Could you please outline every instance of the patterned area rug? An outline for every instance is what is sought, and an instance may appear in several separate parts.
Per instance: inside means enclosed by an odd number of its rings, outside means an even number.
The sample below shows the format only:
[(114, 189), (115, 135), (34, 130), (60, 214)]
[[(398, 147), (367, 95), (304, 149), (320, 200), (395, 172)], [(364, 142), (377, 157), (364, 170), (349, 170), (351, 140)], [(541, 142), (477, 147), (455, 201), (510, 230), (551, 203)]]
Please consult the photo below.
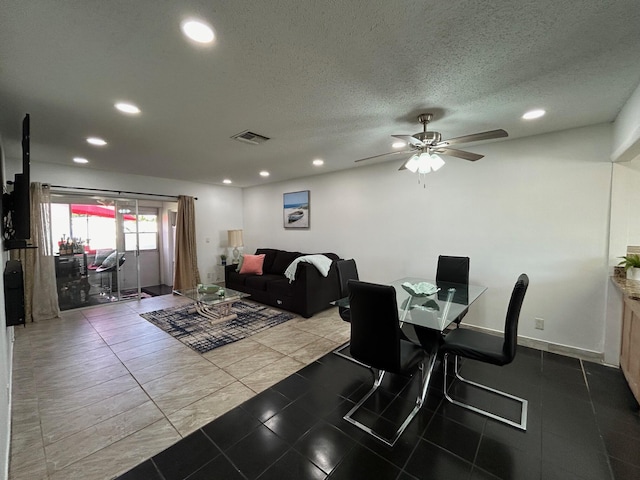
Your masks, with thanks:
[(143, 318), (154, 324), (199, 353), (205, 353), (219, 347), (245, 338), (294, 318), (294, 314), (278, 311), (259, 304), (249, 303), (241, 300), (234, 302), (231, 306), (231, 313), (236, 314), (237, 318), (216, 323), (198, 313), (195, 304), (165, 309), (141, 314)]

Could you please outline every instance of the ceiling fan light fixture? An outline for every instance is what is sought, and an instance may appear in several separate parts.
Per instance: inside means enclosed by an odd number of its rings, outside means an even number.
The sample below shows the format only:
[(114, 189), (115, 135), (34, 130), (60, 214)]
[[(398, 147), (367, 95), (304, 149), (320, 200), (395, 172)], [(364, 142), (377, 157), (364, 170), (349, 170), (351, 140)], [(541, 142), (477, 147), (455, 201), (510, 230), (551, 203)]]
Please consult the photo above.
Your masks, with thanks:
[(445, 163), (443, 159), (438, 155), (427, 152), (422, 152), (421, 154), (412, 156), (406, 163), (405, 167), (413, 173), (418, 173), (423, 175), (440, 169)]
[(435, 154), (431, 154), (430, 157), (430, 164), (432, 171), (436, 171), (440, 169), (445, 163), (444, 161), (439, 155)]
[(406, 142), (402, 141), (397, 141), (392, 143), (392, 148), (397, 149), (402, 148), (406, 146)]
[(419, 160), (419, 155), (415, 154), (413, 154), (405, 164), (406, 169), (407, 169), (413, 173), (415, 173), (418, 171), (419, 163), (418, 158)]
[(427, 174), (431, 172), (431, 158), (430, 153), (424, 152), (419, 155), (419, 157), (417, 161), (418, 165), (418, 169), (417, 169), (419, 174)]

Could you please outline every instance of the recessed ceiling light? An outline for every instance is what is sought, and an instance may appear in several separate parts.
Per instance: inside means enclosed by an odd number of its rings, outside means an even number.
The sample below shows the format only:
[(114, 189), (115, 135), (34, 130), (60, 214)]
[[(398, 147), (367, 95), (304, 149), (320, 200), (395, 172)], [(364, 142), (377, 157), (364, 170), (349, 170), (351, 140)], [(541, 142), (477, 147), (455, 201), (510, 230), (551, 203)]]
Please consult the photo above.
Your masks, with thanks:
[(73, 160), (75, 163), (82, 164), (86, 164), (90, 162), (85, 158), (81, 157), (80, 157), (74, 157)]
[(541, 109), (535, 109), (537, 110), (532, 110), (527, 112), (521, 117), (526, 120), (539, 118), (545, 115), (545, 110)]
[(103, 139), (98, 137), (89, 137), (85, 140), (90, 144), (96, 146), (104, 146), (108, 143)]
[(224, 179), (223, 182), (225, 184), (230, 184), (233, 182), (229, 179)]
[(392, 144), (392, 148), (398, 149), (403, 147), (406, 146), (406, 143), (402, 141), (397, 141)]
[(259, 175), (263, 177), (267, 177), (271, 174), (267, 171), (260, 171)]
[(314, 159), (312, 163), (316, 166), (322, 166), (324, 163), (325, 162), (321, 159)]
[(124, 113), (135, 115), (136, 114), (138, 114), (142, 111), (135, 105), (130, 103), (124, 102), (119, 102), (115, 104), (115, 108)]
[(207, 24), (198, 20), (187, 20), (182, 22), (181, 27), (182, 30), (185, 35), (192, 40), (199, 43), (211, 43), (215, 37), (212, 28)]

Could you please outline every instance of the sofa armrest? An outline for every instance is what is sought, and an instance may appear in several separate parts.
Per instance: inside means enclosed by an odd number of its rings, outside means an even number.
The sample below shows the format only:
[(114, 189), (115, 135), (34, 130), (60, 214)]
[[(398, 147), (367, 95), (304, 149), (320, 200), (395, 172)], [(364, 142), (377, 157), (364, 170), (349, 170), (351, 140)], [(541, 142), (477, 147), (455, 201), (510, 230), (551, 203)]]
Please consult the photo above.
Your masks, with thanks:
[(225, 283), (228, 281), (230, 272), (235, 272), (237, 267), (237, 264), (227, 264), (226, 266), (225, 264), (224, 271)]
[(336, 266), (336, 262), (332, 263), (327, 277), (323, 277), (314, 265), (309, 263), (300, 262), (297, 266), (295, 279), (292, 283), (294, 301), (296, 304), (296, 311), (306, 318), (312, 317), (312, 315), (329, 307), (330, 302), (340, 298), (340, 290)]

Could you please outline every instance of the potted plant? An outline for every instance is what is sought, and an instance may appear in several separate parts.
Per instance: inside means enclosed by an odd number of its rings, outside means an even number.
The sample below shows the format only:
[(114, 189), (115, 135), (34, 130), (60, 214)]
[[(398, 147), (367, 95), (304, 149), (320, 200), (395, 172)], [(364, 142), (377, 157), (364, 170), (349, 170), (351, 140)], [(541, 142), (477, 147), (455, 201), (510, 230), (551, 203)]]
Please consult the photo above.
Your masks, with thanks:
[(226, 266), (227, 255), (225, 254), (221, 254), (220, 256), (221, 260), (221, 264), (222, 266)]
[(619, 266), (624, 266), (625, 270), (627, 273), (627, 278), (640, 281), (640, 254), (630, 254), (626, 256), (618, 257), (623, 259), (619, 264)]

